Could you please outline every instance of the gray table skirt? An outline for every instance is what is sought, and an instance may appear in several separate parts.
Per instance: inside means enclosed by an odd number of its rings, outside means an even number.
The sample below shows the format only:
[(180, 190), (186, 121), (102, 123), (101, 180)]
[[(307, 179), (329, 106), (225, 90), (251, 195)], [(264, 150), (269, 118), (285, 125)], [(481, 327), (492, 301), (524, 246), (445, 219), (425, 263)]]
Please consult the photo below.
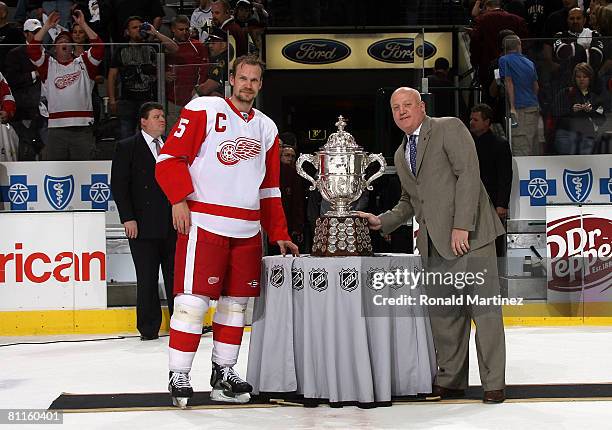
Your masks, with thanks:
[[(267, 257), (263, 259), (262, 294), (255, 301), (248, 362), (247, 381), (253, 385), (255, 392), (297, 392), (306, 398), (327, 399), (331, 402), (389, 402), (391, 397), (430, 393), (436, 370), (436, 361), (429, 319), (425, 309), (414, 306), (388, 310), (381, 316), (372, 316), (371, 303), (361, 303), (370, 300), (373, 293), (371, 275), (374, 270), (390, 270), (400, 267), (416, 270), (420, 269), (420, 259), (416, 256), (400, 254), (370, 257), (336, 257), (332, 258), (300, 257)], [(404, 294), (417, 295), (416, 290), (395, 287), (394, 295)]]

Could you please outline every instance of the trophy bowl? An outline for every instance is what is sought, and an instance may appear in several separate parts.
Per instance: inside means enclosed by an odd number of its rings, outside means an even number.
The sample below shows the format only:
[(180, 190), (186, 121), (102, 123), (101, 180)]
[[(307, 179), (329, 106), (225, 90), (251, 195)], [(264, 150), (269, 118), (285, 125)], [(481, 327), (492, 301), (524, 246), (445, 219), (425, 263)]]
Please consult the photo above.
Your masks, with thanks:
[[(344, 130), (347, 122), (341, 115), (336, 124), (338, 131), (332, 134), (325, 145), (314, 154), (302, 154), (296, 162), (297, 173), (312, 183), (310, 190), (317, 189), (325, 200), (330, 203), (331, 209), (317, 220), (312, 255), (328, 256), (371, 255), (372, 249), (367, 222), (350, 210), (350, 204), (359, 199), (364, 190), (372, 190), (371, 182), (383, 174), (387, 164), (381, 154), (367, 154), (355, 141), (352, 135)], [(373, 162), (379, 162), (380, 169), (369, 178), (364, 177), (366, 170)], [(306, 161), (316, 168), (316, 180), (303, 170), (303, 165)]]

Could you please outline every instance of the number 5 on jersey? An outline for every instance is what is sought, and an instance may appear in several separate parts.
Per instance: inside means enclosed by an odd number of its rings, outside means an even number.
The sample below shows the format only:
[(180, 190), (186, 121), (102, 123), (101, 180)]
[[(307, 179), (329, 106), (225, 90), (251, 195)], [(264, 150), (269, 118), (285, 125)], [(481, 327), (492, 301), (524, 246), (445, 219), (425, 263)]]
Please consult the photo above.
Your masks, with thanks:
[(186, 130), (186, 125), (189, 124), (189, 120), (184, 118), (180, 118), (179, 122), (177, 125), (177, 129), (174, 133), (173, 135), (178, 138), (182, 137)]

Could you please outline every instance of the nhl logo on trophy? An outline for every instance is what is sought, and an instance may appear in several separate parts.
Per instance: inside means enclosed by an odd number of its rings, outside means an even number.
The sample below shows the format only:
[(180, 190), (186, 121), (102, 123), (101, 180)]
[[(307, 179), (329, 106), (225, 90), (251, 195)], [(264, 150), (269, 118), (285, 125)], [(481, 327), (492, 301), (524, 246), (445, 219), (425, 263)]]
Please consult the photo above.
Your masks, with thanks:
[[(344, 130), (347, 121), (341, 115), (336, 124), (338, 131), (330, 135), (326, 144), (314, 154), (302, 154), (296, 162), (297, 173), (312, 183), (310, 190), (318, 189), (325, 200), (330, 203), (331, 209), (317, 219), (312, 254), (316, 256), (359, 256), (372, 255), (372, 248), (367, 221), (350, 211), (350, 204), (358, 199), (364, 190), (372, 190), (371, 183), (383, 174), (387, 165), (382, 154), (367, 154), (356, 142), (353, 136)], [(380, 169), (368, 179), (365, 178), (365, 171), (372, 162), (380, 163)], [(316, 180), (304, 171), (302, 166), (307, 161), (316, 168)]]

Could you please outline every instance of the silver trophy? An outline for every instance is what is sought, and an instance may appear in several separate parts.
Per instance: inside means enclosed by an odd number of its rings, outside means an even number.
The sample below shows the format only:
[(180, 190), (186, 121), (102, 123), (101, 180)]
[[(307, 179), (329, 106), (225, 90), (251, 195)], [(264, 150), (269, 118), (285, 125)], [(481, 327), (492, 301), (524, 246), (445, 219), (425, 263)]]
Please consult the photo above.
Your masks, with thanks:
[[(345, 118), (340, 115), (336, 124), (338, 131), (330, 135), (326, 144), (314, 154), (302, 154), (296, 162), (297, 173), (312, 183), (310, 190), (318, 189), (324, 199), (330, 203), (331, 209), (317, 220), (312, 255), (326, 256), (371, 255), (372, 249), (367, 222), (350, 210), (351, 203), (359, 199), (364, 190), (372, 190), (371, 183), (385, 172), (386, 164), (382, 154), (367, 154), (356, 142), (353, 136), (344, 130), (346, 123)], [(375, 161), (381, 165), (376, 173), (366, 179), (365, 174), (367, 167)], [(305, 172), (302, 166), (306, 162), (312, 164), (317, 172), (315, 179)]]

